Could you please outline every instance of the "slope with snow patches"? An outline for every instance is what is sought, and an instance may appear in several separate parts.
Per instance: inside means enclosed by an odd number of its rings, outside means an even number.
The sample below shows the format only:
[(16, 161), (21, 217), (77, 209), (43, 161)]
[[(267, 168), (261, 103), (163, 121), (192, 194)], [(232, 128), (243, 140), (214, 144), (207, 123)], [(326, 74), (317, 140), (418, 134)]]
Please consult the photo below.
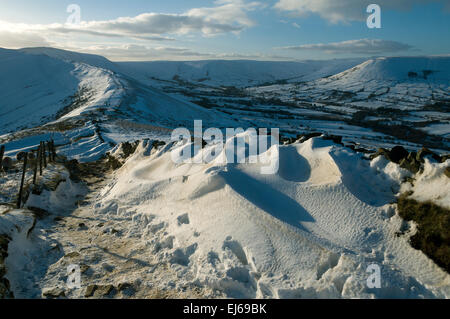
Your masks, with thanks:
[[(315, 83), (319, 89), (338, 90), (355, 93), (353, 100), (358, 101), (371, 100), (367, 105), (381, 106), (386, 105), (394, 105), (399, 102), (413, 108), (414, 107), (419, 108), (427, 103), (443, 100), (444, 101), (449, 99), (450, 83), (450, 57), (396, 57), (372, 59), (350, 69), (325, 79), (320, 79)], [(364, 103), (359, 104), (355, 103), (356, 106), (364, 106)]]
[(170, 81), (176, 79), (201, 84), (216, 86), (248, 86), (259, 85), (264, 83), (285, 80), (309, 81), (339, 73), (357, 65), (364, 61), (363, 59), (338, 59), (340, 60), (322, 61), (284, 62), (239, 60), (229, 61), (224, 60), (212, 61), (196, 61), (184, 62), (166, 61), (144, 62), (120, 62), (116, 63), (122, 72), (144, 83), (157, 84), (157, 80)]
[(32, 48), (19, 50), (0, 50), (0, 118), (0, 135), (22, 129), (78, 118), (85, 114), (91, 120), (95, 119), (100, 120), (104, 114), (117, 118), (133, 119), (150, 124), (163, 123), (169, 126), (175, 126), (190, 122), (194, 119), (202, 119), (208, 122), (226, 121), (226, 115), (221, 114), (219, 119), (216, 111), (208, 111), (196, 105), (176, 99), (116, 72), (117, 66), (103, 57), (76, 53), (50, 48)]
[[(274, 175), (260, 175), (261, 164), (222, 164), (217, 161), (206, 164), (174, 164), (172, 157), (190, 144), (169, 145), (161, 150), (155, 150), (146, 142), (141, 143), (137, 151), (115, 175), (114, 181), (101, 190), (92, 209), (95, 217), (121, 219), (123, 232), (154, 250), (158, 263), (167, 263), (170, 269), (178, 274), (177, 288), (191, 284), (212, 288), (219, 295), (237, 298), (450, 298), (450, 276), (419, 251), (411, 248), (406, 237), (397, 238), (396, 233), (405, 228), (415, 226), (404, 223), (398, 216), (392, 203), (402, 180), (410, 174), (380, 157), (371, 162), (360, 155), (331, 142), (316, 138), (304, 143), (271, 148), (268, 152), (280, 152), (280, 171)], [(381, 266), (382, 289), (368, 289), (366, 268), (372, 264)], [(131, 272), (127, 278), (134, 278)]]

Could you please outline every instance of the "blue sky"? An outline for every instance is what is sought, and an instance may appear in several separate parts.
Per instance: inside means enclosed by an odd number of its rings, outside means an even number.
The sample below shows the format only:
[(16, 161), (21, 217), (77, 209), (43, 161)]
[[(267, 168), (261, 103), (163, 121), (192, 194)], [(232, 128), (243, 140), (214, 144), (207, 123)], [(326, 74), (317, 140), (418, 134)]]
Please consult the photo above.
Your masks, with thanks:
[[(43, 0), (39, 1), (23, 0), (8, 1), (0, 0), (0, 47), (15, 48), (34, 46), (48, 46), (103, 55), (113, 60), (189, 60), (222, 58), (229, 59), (293, 60), (314, 59), (326, 59), (368, 56), (399, 55), (450, 55), (450, 0), (376, 0), (368, 1), (346, 0), (275, 0), (269, 1), (247, 0), (167, 0), (163, 1), (135, 0), (98, 0), (94, 1), (80, 0), (63, 1), (59, 0)], [(380, 4), (382, 29), (368, 29), (366, 22), (367, 16), (366, 9), (370, 3)], [(70, 13), (66, 12), (67, 6), (74, 3), (81, 8), (81, 23), (74, 25), (66, 23)]]

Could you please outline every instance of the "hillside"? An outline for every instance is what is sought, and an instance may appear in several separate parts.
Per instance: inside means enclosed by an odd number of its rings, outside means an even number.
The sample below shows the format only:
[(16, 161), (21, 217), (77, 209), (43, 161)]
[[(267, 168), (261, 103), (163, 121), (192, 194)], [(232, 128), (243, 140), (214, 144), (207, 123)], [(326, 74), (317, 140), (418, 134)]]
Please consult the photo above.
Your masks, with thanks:
[(320, 61), (288, 62), (271, 62), (243, 60), (227, 61), (223, 60), (219, 61), (202, 61), (180, 62), (159, 61), (155, 62), (121, 62), (117, 64), (123, 72), (145, 83), (150, 81), (150, 83), (157, 84), (159, 80), (171, 81), (175, 79), (190, 82), (214, 86), (251, 86), (280, 81), (308, 81), (336, 74), (352, 67), (362, 62), (362, 59), (342, 59), (344, 60)]
[[(286, 62), (226, 61), (115, 63), (104, 58), (48, 48), (0, 51), (0, 100), (0, 144), (6, 147), (5, 171), (0, 174), (0, 236), (2, 253), (0, 292), (12, 293), (19, 298), (330, 298), (450, 298), (449, 258), (439, 255), (448, 250), (447, 229), (450, 187), (449, 168), (450, 135), (448, 58), (382, 58), (365, 61), (349, 60)], [(256, 148), (259, 156), (250, 156), (249, 132), (236, 133), (211, 143), (206, 136), (197, 149), (192, 138), (172, 141), (172, 130), (178, 127), (193, 128), (194, 120), (203, 120), (203, 130), (217, 126), (224, 134), (226, 128), (280, 128), (282, 144)], [(33, 169), (26, 172), (22, 207), (18, 209), (18, 184), (21, 174), (20, 152), (35, 152), (40, 141), (54, 140), (58, 157), (49, 163), (33, 187)], [(82, 289), (65, 289), (67, 266), (79, 264), (83, 281)], [(367, 286), (368, 270), (374, 263), (382, 269), (381, 289)], [(439, 227), (420, 222), (431, 202), (440, 221)], [(242, 164), (223, 161), (238, 156), (227, 153), (243, 140)], [(269, 157), (273, 174), (263, 174)], [(410, 207), (425, 207), (418, 214), (410, 214)], [(405, 207), (400, 213), (397, 199), (402, 199)], [(420, 246), (411, 246), (410, 238), (416, 238)], [(405, 221), (400, 214), (412, 215)], [(261, 132), (260, 141), (269, 137)]]

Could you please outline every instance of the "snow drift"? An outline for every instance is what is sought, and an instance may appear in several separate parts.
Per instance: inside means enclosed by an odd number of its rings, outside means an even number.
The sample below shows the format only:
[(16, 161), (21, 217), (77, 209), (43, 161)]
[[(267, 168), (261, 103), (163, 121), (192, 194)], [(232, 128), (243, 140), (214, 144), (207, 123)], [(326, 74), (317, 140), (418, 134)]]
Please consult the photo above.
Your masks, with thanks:
[[(94, 209), (96, 216), (132, 217), (132, 225), (122, 224), (127, 236), (136, 237), (152, 246), (159, 262), (168, 262), (179, 275), (180, 286), (188, 282), (208, 287), (229, 297), (246, 298), (446, 298), (450, 297), (450, 276), (420, 252), (410, 247), (407, 238), (397, 238), (396, 232), (405, 227), (404, 222), (395, 214), (395, 206), (391, 204), (402, 180), (408, 173), (397, 166), (379, 158), (371, 162), (360, 155), (333, 143), (316, 138), (304, 143), (280, 147), (280, 172), (275, 175), (260, 175), (259, 164), (173, 164), (170, 153), (185, 145), (169, 145), (160, 150), (153, 149), (148, 141), (141, 143), (137, 151), (115, 175), (115, 181), (101, 191)], [(367, 285), (367, 266), (378, 263), (382, 270), (382, 289), (370, 289)], [(363, 169), (365, 178), (361, 179)]]

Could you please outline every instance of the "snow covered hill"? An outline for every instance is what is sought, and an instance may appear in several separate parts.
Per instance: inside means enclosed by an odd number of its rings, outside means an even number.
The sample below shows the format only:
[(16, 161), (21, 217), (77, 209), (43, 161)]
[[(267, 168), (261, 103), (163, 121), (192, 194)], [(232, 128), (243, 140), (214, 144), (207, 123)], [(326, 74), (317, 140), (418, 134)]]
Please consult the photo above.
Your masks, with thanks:
[[(400, 219), (395, 202), (400, 193), (411, 191), (417, 201), (431, 200), (448, 208), (450, 181), (446, 174), (450, 160), (439, 162), (425, 157), (424, 171), (414, 174), (381, 156), (371, 160), (366, 154), (380, 147), (392, 148), (396, 144), (404, 145), (409, 151), (416, 151), (426, 144), (441, 153), (450, 149), (449, 84), (449, 58), (380, 58), (364, 62), (360, 60), (309, 61), (300, 63), (282, 62), (230, 61), (115, 63), (101, 57), (47, 48), (33, 48), (20, 50), (0, 50), (0, 144), (6, 145), (6, 156), (15, 157), (19, 152), (35, 149), (41, 140), (55, 139), (59, 154), (78, 161), (86, 173), (83, 184), (71, 181), (65, 165), (51, 162), (40, 184), (60, 182), (55, 189), (42, 185), (42, 193), (29, 195), (24, 209), (13, 209), (19, 171), (12, 170), (0, 176), (0, 231), (8, 236), (10, 254), (5, 262), (11, 288), (17, 297), (36, 298), (55, 295), (76, 298), (91, 297), (87, 285), (105, 286), (108, 296), (152, 298), (162, 296), (220, 298), (450, 298), (450, 276), (423, 253), (412, 248), (408, 240), (417, 230), (416, 224)], [(279, 159), (279, 170), (273, 175), (261, 175), (261, 164), (205, 163), (175, 163), (172, 157), (193, 146), (190, 139), (178, 142), (171, 141), (172, 129), (181, 126), (190, 128), (201, 118), (205, 128), (250, 127), (280, 128), (289, 143), (271, 148), (266, 152)], [(68, 266), (75, 263), (83, 267), (83, 289), (64, 290)], [(367, 286), (368, 267), (373, 264), (381, 266), (383, 287), (375, 290)], [(213, 152), (211, 144), (193, 154), (199, 159), (205, 153), (223, 156), (224, 148)], [(27, 209), (47, 210), (49, 216), (35, 222)], [(224, 141), (233, 146), (236, 136)], [(136, 152), (124, 155), (134, 144)], [(317, 132), (338, 136), (320, 137)], [(30, 170), (26, 176), (28, 184), (32, 174)]]
[(180, 62), (160, 61), (162, 62), (123, 62), (117, 63), (123, 72), (145, 83), (150, 83), (155, 84), (158, 80), (172, 81), (172, 80), (192, 82), (200, 84), (215, 86), (250, 86), (281, 81), (308, 81), (336, 74), (346, 70), (363, 62), (363, 59), (341, 59), (343, 60), (319, 61), (289, 62), (272, 62), (239, 60), (233, 61), (202, 61)]
[(331, 77), (330, 80), (335, 81), (355, 82), (384, 81), (410, 82), (415, 83), (423, 82), (426, 83), (440, 83), (450, 85), (450, 57), (393, 57), (389, 58), (382, 58), (372, 59), (350, 69)]
[[(192, 124), (194, 119), (202, 119), (209, 123), (218, 117), (215, 111), (208, 111), (197, 105), (170, 96), (117, 72), (117, 66), (105, 58), (93, 55), (89, 55), (49, 48), (30, 48), (19, 50), (0, 50), (0, 57), (0, 124), (1, 122), (0, 135), (7, 133), (70, 119), (79, 119), (86, 115), (89, 120), (100, 120), (105, 114), (116, 119), (127, 119), (132, 118), (144, 123), (166, 125), (170, 127)], [(219, 121), (226, 121), (227, 115), (221, 114)]]
[(63, 105), (63, 101), (68, 97), (73, 95), (78, 91), (79, 80), (76, 75), (76, 66), (72, 64), (43, 55), (31, 55), (13, 50), (8, 50), (0, 49), (0, 56), (0, 134), (35, 125), (40, 125), (47, 118), (52, 119)]

